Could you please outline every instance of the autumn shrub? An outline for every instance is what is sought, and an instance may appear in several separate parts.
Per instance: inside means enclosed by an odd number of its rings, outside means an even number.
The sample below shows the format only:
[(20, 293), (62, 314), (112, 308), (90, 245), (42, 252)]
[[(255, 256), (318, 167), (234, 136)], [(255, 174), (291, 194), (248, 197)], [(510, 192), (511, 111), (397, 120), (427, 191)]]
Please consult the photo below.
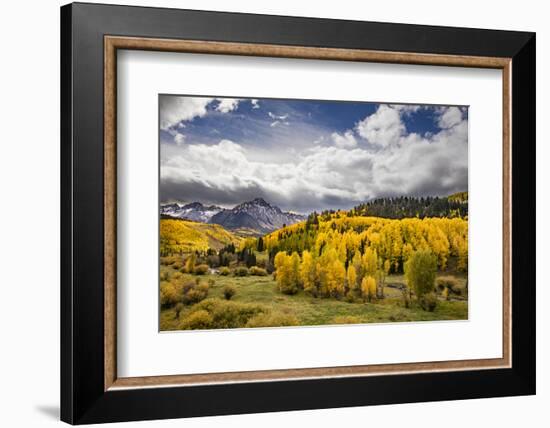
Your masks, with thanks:
[(346, 303), (357, 303), (358, 301), (358, 297), (357, 299), (355, 291), (351, 290), (347, 292), (344, 299)]
[(197, 310), (204, 310), (208, 312), (209, 313), (211, 313), (216, 305), (222, 300), (218, 298), (214, 298), (210, 297), (196, 304), (191, 307), (191, 311), (193, 312)]
[(212, 318), (208, 311), (204, 310), (197, 310), (188, 315), (183, 321), (180, 325), (180, 329), (188, 329), (188, 330), (213, 328), (212, 325)]
[[(240, 328), (245, 327), (248, 321), (253, 317), (261, 313), (269, 311), (265, 307), (258, 305), (247, 303), (241, 303), (217, 299), (207, 299), (212, 301), (204, 306), (209, 308), (208, 312), (212, 318), (212, 328)], [(204, 301), (197, 305), (201, 309), (201, 305)]]
[(268, 313), (261, 313), (255, 316), (248, 320), (246, 327), (250, 328), (261, 327), (276, 327), (291, 326), (295, 326), (299, 325), (299, 321), (294, 315), (281, 313), (282, 312), (270, 312)]
[(249, 268), (249, 273), (250, 275), (259, 276), (267, 276), (267, 271), (264, 269), (260, 267), (256, 266), (253, 266)]
[(192, 286), (186, 285), (182, 294), (182, 303), (189, 305), (197, 303), (205, 299), (208, 295), (209, 288), (207, 284), (196, 284), (192, 283)]
[(200, 265), (195, 266), (193, 272), (197, 275), (203, 275), (207, 273), (209, 269), (208, 265), (204, 264), (200, 264)]
[(243, 266), (239, 266), (241, 267), (237, 267), (234, 271), (234, 275), (236, 276), (243, 277), (248, 275), (249, 274), (249, 270), (245, 267)]
[(160, 258), (160, 264), (163, 265), (167, 266), (171, 265), (175, 262), (177, 261), (177, 257), (173, 256), (166, 256)]
[(224, 298), (227, 300), (231, 300), (231, 299), (236, 293), (236, 292), (235, 288), (229, 285), (228, 285), (224, 287), (223, 292)]
[(178, 272), (174, 272), (171, 277), (174, 280), (178, 280), (182, 278), (183, 276), (183, 274), (181, 272), (177, 271)]
[(171, 264), (172, 268), (176, 269), (177, 270), (181, 270), (183, 267), (183, 263), (180, 261), (175, 261), (175, 262)]
[(193, 273), (195, 268), (196, 262), (196, 257), (195, 253), (191, 253), (187, 258), (185, 261), (185, 271), (189, 273)]
[(170, 275), (168, 271), (164, 271), (160, 273), (160, 280), (163, 281), (169, 281), (170, 279)]
[(224, 266), (225, 267), (221, 267), (219, 271), (219, 274), (223, 276), (227, 276), (230, 275), (231, 271), (228, 267)]
[(160, 282), (160, 299), (161, 305), (165, 307), (174, 305), (180, 300), (181, 296), (181, 292), (175, 284), (171, 282), (165, 281)]
[(208, 286), (210, 287), (214, 287), (216, 283), (216, 282), (213, 278), (209, 278), (208, 281)]
[(434, 291), (434, 286), (437, 268), (437, 259), (433, 253), (429, 250), (420, 250), (415, 252), (414, 252), (405, 264), (405, 276), (409, 287), (413, 289), (418, 299), (419, 299), (426, 294)]
[(331, 323), (334, 324), (357, 324), (361, 323), (361, 322), (360, 318), (356, 316), (346, 315), (340, 315), (342, 316), (337, 316), (332, 319)]
[(457, 279), (451, 276), (441, 276), (436, 279), (436, 288), (438, 292), (442, 292), (446, 289), (450, 289), (452, 291), (453, 289), (457, 289), (459, 285)]
[(411, 303), (410, 290), (406, 287), (401, 290), (402, 295), (402, 299), (404, 307), (408, 309), (409, 308)]
[(422, 309), (429, 312), (433, 312), (435, 309), (437, 305), (437, 297), (435, 293), (434, 292), (430, 292), (422, 295), (419, 299), (419, 304)]
[(183, 310), (184, 306), (182, 302), (178, 302), (175, 307), (174, 309), (175, 311), (175, 315), (176, 319), (179, 319), (181, 311)]

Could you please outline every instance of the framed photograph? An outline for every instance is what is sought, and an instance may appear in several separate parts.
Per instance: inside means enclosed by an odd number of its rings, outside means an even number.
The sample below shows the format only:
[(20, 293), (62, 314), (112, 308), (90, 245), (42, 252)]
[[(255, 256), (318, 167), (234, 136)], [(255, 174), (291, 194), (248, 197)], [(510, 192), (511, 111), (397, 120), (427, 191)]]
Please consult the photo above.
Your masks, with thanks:
[(76, 424), (535, 394), (535, 37), (534, 33), (87, 4), (76, 4), (61, 7), (61, 190), (62, 194), (61, 373), (61, 419)]

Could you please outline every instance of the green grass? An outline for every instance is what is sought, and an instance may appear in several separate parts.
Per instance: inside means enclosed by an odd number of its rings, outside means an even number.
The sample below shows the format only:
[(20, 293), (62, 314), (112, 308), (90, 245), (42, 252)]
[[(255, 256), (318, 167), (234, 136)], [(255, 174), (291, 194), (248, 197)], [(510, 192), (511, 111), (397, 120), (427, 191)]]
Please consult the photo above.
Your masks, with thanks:
[[(448, 301), (440, 300), (434, 312), (425, 312), (414, 301), (409, 308), (405, 308), (401, 296), (401, 291), (395, 288), (385, 287), (385, 298), (372, 303), (364, 303), (358, 300), (352, 303), (332, 298), (314, 298), (302, 292), (292, 296), (281, 294), (277, 289), (276, 284), (271, 275), (264, 277), (253, 276), (241, 277), (213, 275), (205, 275), (200, 277), (204, 283), (209, 279), (214, 279), (215, 283), (209, 290), (209, 298), (216, 298), (223, 299), (223, 289), (227, 284), (235, 288), (236, 293), (231, 300), (236, 302), (251, 303), (264, 306), (276, 312), (295, 316), (299, 321), (300, 325), (309, 326), (333, 324), (341, 322), (342, 317), (354, 317), (347, 318), (348, 322), (371, 323), (446, 320), (463, 320), (468, 318), (468, 305), (466, 300), (458, 301)], [(185, 307), (177, 320), (173, 308), (163, 309), (160, 316), (161, 330), (178, 330), (181, 323), (190, 312), (192, 307)], [(404, 284), (404, 279), (402, 275), (389, 275), (386, 280), (386, 284)], [(161, 272), (175, 273), (172, 267), (162, 265)], [(195, 279), (195, 275), (184, 274), (183, 279)], [(465, 282), (465, 278), (456, 278), (460, 281)]]

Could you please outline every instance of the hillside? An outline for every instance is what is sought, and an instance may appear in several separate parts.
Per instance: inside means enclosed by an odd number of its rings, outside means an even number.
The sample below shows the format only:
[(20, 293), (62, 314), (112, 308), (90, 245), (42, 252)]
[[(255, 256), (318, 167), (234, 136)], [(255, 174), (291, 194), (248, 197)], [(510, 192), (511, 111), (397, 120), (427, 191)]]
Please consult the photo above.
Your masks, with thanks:
[(378, 217), (395, 219), (412, 218), (440, 217), (455, 218), (457, 217), (464, 218), (468, 216), (468, 192), (460, 192), (446, 197), (403, 197), (379, 198), (357, 206), (350, 210), (349, 215)]
[(205, 252), (209, 249), (218, 250), (232, 243), (236, 245), (240, 245), (241, 238), (226, 230), (221, 225), (196, 222), (186, 220), (161, 218), (160, 223), (160, 252), (161, 256), (172, 254), (177, 254), (195, 251)]
[(430, 249), (438, 259), (438, 267), (444, 270), (450, 257), (456, 262), (458, 270), (466, 271), (468, 259), (468, 220), (460, 217), (451, 218), (445, 217), (404, 218), (394, 219), (379, 217), (361, 216), (347, 211), (340, 211), (332, 213), (311, 214), (306, 221), (285, 227), (262, 237), (262, 246), (267, 249), (271, 260), (279, 251), (302, 253), (309, 250), (315, 254), (327, 253), (331, 249), (348, 266), (356, 252), (364, 254), (366, 247), (374, 250), (383, 261), (389, 260), (392, 272), (403, 272), (404, 263), (414, 251), (421, 249)]

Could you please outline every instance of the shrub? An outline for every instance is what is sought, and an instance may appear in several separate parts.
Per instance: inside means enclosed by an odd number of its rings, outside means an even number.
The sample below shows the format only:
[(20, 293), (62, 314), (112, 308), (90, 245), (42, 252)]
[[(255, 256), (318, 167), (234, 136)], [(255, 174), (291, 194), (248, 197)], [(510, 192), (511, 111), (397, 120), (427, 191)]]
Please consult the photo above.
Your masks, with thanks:
[(160, 280), (163, 281), (169, 281), (170, 279), (170, 275), (168, 271), (164, 271), (160, 273)]
[(220, 300), (218, 305), (214, 306), (211, 314), (215, 328), (243, 328), (251, 318), (267, 310), (261, 306), (250, 304), (246, 304), (228, 301), (224, 301)]
[(209, 313), (211, 313), (216, 305), (218, 305), (221, 300), (216, 298), (208, 298), (204, 300), (191, 307), (191, 311), (201, 310), (205, 310)]
[(226, 286), (225, 286), (223, 290), (223, 294), (226, 300), (231, 300), (231, 299), (236, 293), (236, 291), (234, 287), (228, 285)]
[(241, 276), (239, 277), (247, 276), (249, 272), (247, 268), (243, 266), (239, 267), (237, 267), (234, 271), (235, 276)]
[(466, 285), (462, 285), (458, 284), (454, 287), (449, 289), (450, 293), (454, 294), (455, 295), (462, 296), (466, 294), (467, 292), (467, 287)]
[(188, 280), (181, 286), (182, 290), (181, 289), (183, 295), (184, 294), (188, 292), (188, 291), (192, 289), (197, 285), (194, 281), (190, 280)]
[(213, 278), (209, 278), (208, 281), (208, 286), (210, 287), (214, 287), (216, 282)]
[(443, 276), (436, 279), (436, 288), (438, 292), (442, 292), (446, 289), (451, 289), (449, 290), (457, 289), (459, 285), (457, 280), (453, 277), (449, 276)]
[(204, 311), (212, 318), (208, 327), (213, 329), (226, 328), (241, 328), (246, 327), (246, 325), (251, 318), (262, 313), (268, 313), (269, 309), (263, 306), (249, 303), (242, 303), (231, 301), (222, 300), (217, 298), (208, 298), (191, 307), (191, 312)]
[(249, 268), (249, 273), (250, 275), (261, 276), (267, 276), (267, 271), (264, 269), (257, 266), (253, 266)]
[(211, 328), (212, 322), (212, 318), (210, 314), (205, 310), (197, 310), (188, 315), (183, 321), (180, 325), (181, 329), (186, 329), (190, 330), (199, 329), (206, 329)]
[(406, 287), (405, 287), (401, 289), (402, 294), (402, 298), (405, 309), (410, 307), (411, 299), (410, 290)]
[(170, 306), (175, 304), (179, 301), (181, 296), (180, 291), (176, 285), (172, 282), (162, 281), (160, 284), (160, 301), (162, 306)]
[(181, 261), (176, 261), (170, 265), (174, 268), (174, 269), (179, 270), (183, 268), (183, 265)]
[(195, 266), (193, 272), (197, 275), (203, 275), (207, 273), (209, 269), (208, 265), (204, 264), (200, 264), (200, 265)]
[(211, 267), (218, 267), (219, 265), (219, 257), (216, 255), (208, 255), (206, 259), (206, 263)]
[(352, 290), (351, 290), (345, 295), (345, 299), (344, 300), (348, 303), (357, 303), (356, 293)]
[(160, 257), (160, 264), (163, 265), (167, 266), (172, 264), (175, 260), (173, 257)]
[(250, 328), (263, 327), (276, 327), (291, 326), (295, 326), (299, 325), (298, 319), (294, 315), (279, 313), (281, 312), (273, 312), (271, 313), (263, 313), (259, 314), (248, 320), (246, 327)]
[(185, 268), (186, 272), (191, 273), (194, 271), (195, 267), (196, 260), (196, 256), (195, 253), (191, 253), (186, 260), (185, 264)]
[(435, 309), (437, 305), (437, 297), (435, 293), (433, 292), (429, 292), (431, 293), (426, 293), (419, 298), (419, 303), (422, 309), (429, 312), (433, 312)]
[(357, 324), (361, 323), (361, 321), (359, 317), (348, 315), (343, 315), (341, 316), (337, 316), (332, 319), (332, 324)]
[(229, 268), (225, 266), (223, 267), (221, 267), (219, 271), (219, 274), (223, 276), (228, 276), (231, 272)]
[(433, 292), (437, 266), (437, 259), (431, 251), (427, 250), (421, 250), (413, 253), (412, 255), (405, 264), (405, 276), (409, 287), (413, 289), (418, 299), (419, 299), (426, 294)]
[(178, 280), (178, 279), (182, 278), (183, 274), (181, 272), (177, 271), (178, 272), (174, 272), (172, 276), (172, 279)]
[(183, 294), (182, 298), (182, 302), (188, 305), (197, 303), (205, 299), (208, 295), (209, 288), (207, 284), (193, 284), (192, 287), (187, 288)]
[(176, 319), (179, 319), (181, 311), (182, 311), (184, 306), (183, 303), (179, 302), (178, 302), (175, 307), (175, 315)]

